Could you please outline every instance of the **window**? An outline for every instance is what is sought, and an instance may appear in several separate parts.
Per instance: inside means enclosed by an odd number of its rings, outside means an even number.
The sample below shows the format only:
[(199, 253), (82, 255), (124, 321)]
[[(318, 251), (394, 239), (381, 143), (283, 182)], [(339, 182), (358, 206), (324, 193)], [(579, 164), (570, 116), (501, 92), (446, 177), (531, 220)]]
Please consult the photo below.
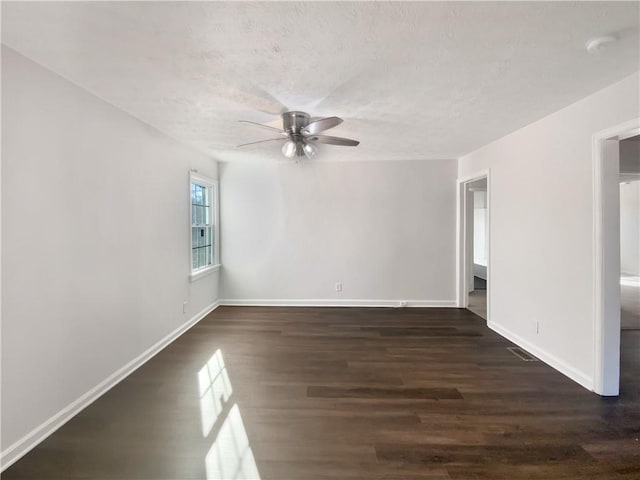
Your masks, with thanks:
[(216, 228), (217, 212), (216, 181), (192, 174), (190, 180), (191, 226), (191, 255), (192, 275), (210, 269), (218, 263), (217, 254)]

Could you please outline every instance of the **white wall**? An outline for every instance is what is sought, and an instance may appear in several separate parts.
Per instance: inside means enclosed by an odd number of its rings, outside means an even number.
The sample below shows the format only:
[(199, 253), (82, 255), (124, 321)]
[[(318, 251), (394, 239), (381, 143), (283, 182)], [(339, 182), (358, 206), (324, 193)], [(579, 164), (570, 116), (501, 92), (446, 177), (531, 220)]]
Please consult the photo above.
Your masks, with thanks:
[[(217, 162), (179, 144), (146, 125), (7, 48), (2, 49), (2, 445), (5, 465), (47, 429), (31, 432), (150, 347), (215, 302), (217, 295), (217, 275), (212, 275), (190, 284), (189, 275), (188, 175), (191, 167), (213, 177), (217, 176)], [(182, 301), (189, 300), (188, 311), (183, 315)]]
[(621, 247), (620, 251), (621, 259), (621, 272), (630, 275), (640, 275), (640, 181), (628, 183), (620, 183), (620, 239)]
[[(491, 168), (491, 275), (492, 285), (490, 325), (587, 387), (592, 388), (594, 371), (593, 254), (592, 134), (638, 117), (638, 75), (636, 74), (461, 158), (459, 162), (459, 176), (464, 177), (487, 168)], [(539, 333), (535, 333), (539, 321)]]
[[(305, 303), (325, 304), (358, 303), (382, 304), (386, 301), (404, 300), (453, 305), (455, 301), (455, 161), (432, 161), (346, 162), (335, 161), (293, 162), (233, 162), (220, 164), (222, 234), (223, 298), (266, 303)], [(339, 155), (338, 147), (325, 147), (326, 155)], [(335, 292), (335, 282), (343, 282), (343, 292)]]

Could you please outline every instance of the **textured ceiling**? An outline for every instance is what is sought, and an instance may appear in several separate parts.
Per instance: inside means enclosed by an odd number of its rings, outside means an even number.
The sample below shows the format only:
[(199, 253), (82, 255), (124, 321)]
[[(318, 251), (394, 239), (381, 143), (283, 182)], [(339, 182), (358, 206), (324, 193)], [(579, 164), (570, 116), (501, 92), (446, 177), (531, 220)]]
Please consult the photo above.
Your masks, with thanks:
[[(285, 109), (305, 110), (313, 116), (338, 115), (346, 122), (327, 133), (359, 139), (362, 145), (354, 148), (321, 145), (321, 158), (362, 160), (456, 158), (639, 70), (638, 2), (449, 2), (401, 3), (89, 2), (2, 2), (2, 42), (175, 138), (223, 160), (281, 158), (276, 143), (238, 149), (234, 145), (271, 137), (269, 132), (237, 123), (240, 118), (280, 126), (278, 113)], [(583, 45), (590, 37), (615, 33), (621, 40), (596, 55), (587, 54)]]

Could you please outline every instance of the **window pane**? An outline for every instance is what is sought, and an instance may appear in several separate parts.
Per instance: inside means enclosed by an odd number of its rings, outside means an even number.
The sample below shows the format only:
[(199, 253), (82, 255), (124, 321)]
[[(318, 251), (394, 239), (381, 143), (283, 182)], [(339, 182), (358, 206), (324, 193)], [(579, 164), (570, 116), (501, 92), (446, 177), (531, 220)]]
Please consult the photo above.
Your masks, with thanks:
[(213, 252), (213, 228), (209, 226), (206, 230), (206, 240), (207, 250), (208, 264), (211, 265), (215, 263), (215, 259), (213, 257), (214, 253)]
[(192, 239), (192, 268), (196, 270), (215, 263), (213, 247), (213, 225), (214, 218), (213, 205), (214, 201), (213, 194), (213, 187), (202, 185), (196, 182), (190, 183), (192, 228), (191, 233)]
[(194, 248), (198, 246), (197, 243), (198, 236), (197, 235), (198, 229), (196, 228), (192, 228), (192, 234), (191, 232), (192, 238), (192, 248)]

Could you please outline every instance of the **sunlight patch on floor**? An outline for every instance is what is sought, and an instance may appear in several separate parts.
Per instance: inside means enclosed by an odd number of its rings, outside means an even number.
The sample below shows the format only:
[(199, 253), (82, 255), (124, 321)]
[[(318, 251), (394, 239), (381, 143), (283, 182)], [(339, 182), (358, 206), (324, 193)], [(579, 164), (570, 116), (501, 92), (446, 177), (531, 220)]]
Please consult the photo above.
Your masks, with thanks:
[(221, 351), (217, 350), (204, 367), (198, 373), (202, 426), (203, 436), (207, 437), (221, 412), (225, 403), (228, 402), (233, 391)]
[(221, 479), (238, 480), (260, 479), (260, 477), (250, 444), (245, 429), (238, 405), (233, 405), (207, 455), (205, 460), (207, 476), (207, 480)]
[(624, 286), (635, 287), (640, 287), (640, 276), (632, 276), (622, 275), (620, 279), (620, 285)]
[[(218, 349), (198, 373), (202, 429), (204, 438), (213, 437), (213, 442), (205, 457), (206, 480), (260, 480), (258, 469), (249, 441), (238, 405), (234, 403), (229, 409), (233, 390), (223, 357), (222, 352)], [(217, 424), (218, 428), (214, 429)]]

